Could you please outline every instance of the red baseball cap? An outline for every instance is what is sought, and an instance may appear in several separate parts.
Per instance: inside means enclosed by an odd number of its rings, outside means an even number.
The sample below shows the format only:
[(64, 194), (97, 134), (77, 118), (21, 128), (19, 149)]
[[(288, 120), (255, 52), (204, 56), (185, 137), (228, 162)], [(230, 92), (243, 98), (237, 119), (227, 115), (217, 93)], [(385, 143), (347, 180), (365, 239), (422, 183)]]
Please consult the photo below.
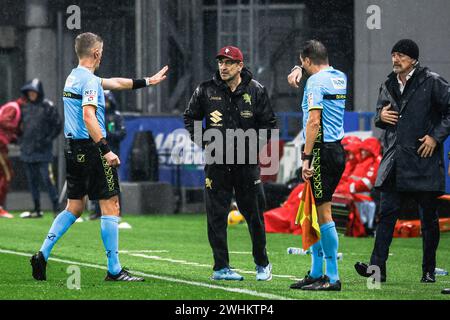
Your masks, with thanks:
[(240, 49), (236, 47), (232, 46), (227, 46), (220, 49), (220, 50), (216, 57), (216, 59), (221, 57), (225, 57), (235, 61), (238, 61), (243, 62), (244, 58), (243, 59), (243, 55)]

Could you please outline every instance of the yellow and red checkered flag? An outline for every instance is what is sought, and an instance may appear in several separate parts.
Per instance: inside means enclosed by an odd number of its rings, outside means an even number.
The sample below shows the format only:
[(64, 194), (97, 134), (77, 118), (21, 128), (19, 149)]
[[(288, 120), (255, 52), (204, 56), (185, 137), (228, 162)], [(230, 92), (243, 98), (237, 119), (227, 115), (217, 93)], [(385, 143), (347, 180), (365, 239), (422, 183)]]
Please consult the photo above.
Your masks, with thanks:
[(314, 198), (313, 195), (310, 181), (306, 181), (295, 221), (295, 225), (300, 225), (302, 230), (302, 246), (305, 251), (315, 243), (320, 240), (321, 235), (320, 232), (320, 227), (318, 221), (318, 216)]

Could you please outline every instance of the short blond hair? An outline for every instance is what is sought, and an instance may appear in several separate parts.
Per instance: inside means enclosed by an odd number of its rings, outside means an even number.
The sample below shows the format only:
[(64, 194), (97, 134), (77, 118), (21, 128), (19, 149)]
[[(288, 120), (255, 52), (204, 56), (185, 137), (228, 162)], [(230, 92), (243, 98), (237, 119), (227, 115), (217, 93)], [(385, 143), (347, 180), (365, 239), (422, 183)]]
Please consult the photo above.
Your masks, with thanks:
[(99, 43), (103, 43), (103, 39), (99, 36), (93, 33), (87, 32), (78, 35), (75, 40), (75, 51), (79, 59), (80, 58), (90, 56), (92, 48), (93, 49)]

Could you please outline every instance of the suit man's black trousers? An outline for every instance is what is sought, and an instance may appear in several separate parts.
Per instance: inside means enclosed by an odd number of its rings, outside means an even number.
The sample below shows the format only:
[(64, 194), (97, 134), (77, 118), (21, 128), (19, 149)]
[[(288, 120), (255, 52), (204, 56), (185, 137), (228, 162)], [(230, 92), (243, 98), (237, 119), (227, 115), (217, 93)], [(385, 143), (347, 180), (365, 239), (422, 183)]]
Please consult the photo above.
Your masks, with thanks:
[(235, 196), (238, 208), (246, 220), (250, 234), (253, 247), (252, 251), (255, 264), (265, 267), (269, 264), (266, 248), (266, 238), (263, 214), (265, 207), (265, 198), (260, 176), (260, 170), (258, 165), (228, 165), (214, 164), (205, 166), (206, 183), (205, 184), (205, 191), (208, 231), (208, 238), (213, 252), (214, 260), (214, 270), (219, 270), (229, 266), (229, 258), (227, 238), (228, 215), (234, 191)]

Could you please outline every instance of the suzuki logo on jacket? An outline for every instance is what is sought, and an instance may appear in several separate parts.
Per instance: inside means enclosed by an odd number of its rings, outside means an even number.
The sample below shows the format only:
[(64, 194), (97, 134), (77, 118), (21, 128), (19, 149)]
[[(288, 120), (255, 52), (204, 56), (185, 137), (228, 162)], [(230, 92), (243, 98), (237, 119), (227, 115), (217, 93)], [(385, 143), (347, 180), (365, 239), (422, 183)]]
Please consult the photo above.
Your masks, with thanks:
[(217, 124), (222, 121), (222, 113), (217, 110), (214, 110), (216, 111), (210, 113), (211, 117), (210, 120), (215, 124), (211, 124), (214, 126), (222, 126), (222, 124)]

